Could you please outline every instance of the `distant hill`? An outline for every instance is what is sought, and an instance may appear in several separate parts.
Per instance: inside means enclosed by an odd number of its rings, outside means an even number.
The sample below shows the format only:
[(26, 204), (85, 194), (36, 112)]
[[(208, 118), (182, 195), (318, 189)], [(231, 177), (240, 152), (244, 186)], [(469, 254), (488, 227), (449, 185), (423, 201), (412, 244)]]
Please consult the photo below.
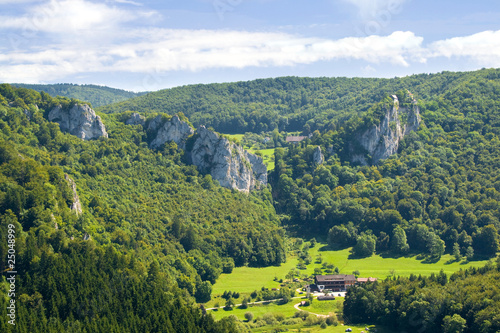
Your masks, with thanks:
[(452, 93), (464, 82), (468, 81), (475, 75), (489, 80), (498, 79), (499, 70), (486, 70), (474, 72), (445, 72), (434, 74), (423, 74), (391, 79), (369, 78), (334, 78), (322, 77), (318, 78), (284, 77), (243, 82), (190, 85), (152, 92), (136, 98), (102, 107), (97, 110), (106, 113), (118, 113), (126, 111), (145, 112), (164, 112), (172, 115), (181, 111), (189, 119), (196, 128), (200, 125), (211, 126), (218, 132), (233, 134), (252, 132), (256, 133), (271, 131), (277, 128), (281, 131), (303, 131), (304, 136), (317, 130), (322, 131), (336, 128), (353, 115), (362, 115), (388, 95), (405, 88), (414, 93), (417, 100), (430, 99), (437, 95)]
[(39, 92), (43, 91), (54, 97), (61, 96), (77, 99), (90, 102), (93, 107), (98, 107), (127, 100), (128, 99), (144, 95), (146, 92), (137, 93), (129, 91), (107, 87), (108, 86), (70, 84), (66, 83), (62, 84), (24, 84), (14, 83), (12, 86), (32, 89)]

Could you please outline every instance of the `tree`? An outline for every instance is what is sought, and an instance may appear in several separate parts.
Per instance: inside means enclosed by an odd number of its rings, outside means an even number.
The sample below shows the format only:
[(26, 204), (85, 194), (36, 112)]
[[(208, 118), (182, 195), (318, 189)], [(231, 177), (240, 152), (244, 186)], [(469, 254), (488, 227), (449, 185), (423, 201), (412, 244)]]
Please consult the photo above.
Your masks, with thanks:
[(443, 325), (442, 325), (444, 333), (459, 333), (463, 332), (466, 328), (466, 320), (463, 318), (458, 314), (454, 314), (453, 316), (445, 316), (443, 320)]
[(405, 254), (409, 251), (409, 246), (407, 242), (406, 232), (400, 226), (396, 226), (396, 227), (393, 232), (393, 236), (391, 242), (391, 248), (394, 253), (401, 254)]
[(252, 321), (254, 316), (252, 312), (246, 312), (244, 315), (244, 316), (247, 321), (248, 322)]
[(328, 244), (333, 247), (338, 246), (339, 246), (343, 247), (352, 245), (353, 241), (352, 242), (353, 236), (352, 234), (349, 230), (345, 225), (341, 225), (339, 226), (335, 226), (330, 229), (328, 233)]
[(456, 261), (460, 261), (462, 257), (460, 251), (460, 247), (458, 243), (454, 243), (453, 248), (453, 256), (454, 256)]
[(212, 284), (208, 281), (202, 281), (201, 283), (197, 285), (195, 294), (196, 300), (199, 303), (204, 303), (208, 302), (211, 298), (212, 288)]
[(474, 256), (474, 248), (473, 250), (472, 246), (469, 246), (466, 251), (466, 257), (468, 261), (472, 260)]
[(374, 235), (368, 234), (361, 234), (358, 238), (356, 244), (353, 249), (353, 254), (357, 257), (366, 257), (370, 256), (375, 252), (376, 244), (376, 238)]
[(499, 238), (497, 229), (494, 225), (490, 224), (482, 228), (478, 234), (473, 237), (474, 248), (477, 253), (488, 256), (495, 256), (497, 251), (499, 250)]
[(234, 259), (232, 258), (225, 258), (223, 263), (222, 272), (226, 274), (230, 274), (233, 270), (235, 266)]
[(444, 254), (445, 250), (445, 243), (439, 236), (432, 232), (428, 233), (427, 247), (431, 257), (436, 260), (440, 259), (443, 254)]
[(226, 302), (225, 305), (225, 309), (232, 309), (232, 308), (235, 304), (235, 303), (232, 297), (229, 297)]
[(242, 309), (247, 309), (248, 307), (248, 302), (247, 298), (244, 298), (240, 307)]

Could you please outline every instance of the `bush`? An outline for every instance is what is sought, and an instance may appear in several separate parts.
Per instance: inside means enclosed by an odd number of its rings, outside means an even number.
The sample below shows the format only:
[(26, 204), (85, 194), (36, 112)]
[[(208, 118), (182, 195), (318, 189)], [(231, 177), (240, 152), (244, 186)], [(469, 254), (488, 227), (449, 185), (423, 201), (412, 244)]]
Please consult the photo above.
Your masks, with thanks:
[(256, 320), (255, 323), (254, 322), (252, 326), (256, 328), (265, 326), (268, 324), (263, 320)]
[(275, 317), (272, 313), (268, 313), (264, 314), (262, 319), (265, 321), (267, 325), (273, 325), (277, 324), (277, 321)]
[(305, 325), (308, 326), (313, 326), (319, 324), (320, 320), (319, 318), (314, 315), (308, 315), (308, 316), (305, 321)]
[(252, 312), (246, 312), (244, 315), (245, 318), (248, 322), (252, 321), (254, 316)]
[(330, 326), (338, 326), (339, 323), (337, 318), (336, 315), (331, 315), (326, 318), (326, 324)]
[(294, 317), (297, 318), (302, 318), (300, 319), (304, 320), (308, 317), (309, 313), (304, 311), (297, 311), (296, 313), (295, 311)]
[(275, 317), (277, 321), (282, 322), (284, 319), (285, 321), (285, 315), (281, 313), (275, 313), (274, 316)]
[(303, 320), (300, 318), (289, 318), (282, 321), (283, 326), (284, 325), (291, 325), (302, 324)]

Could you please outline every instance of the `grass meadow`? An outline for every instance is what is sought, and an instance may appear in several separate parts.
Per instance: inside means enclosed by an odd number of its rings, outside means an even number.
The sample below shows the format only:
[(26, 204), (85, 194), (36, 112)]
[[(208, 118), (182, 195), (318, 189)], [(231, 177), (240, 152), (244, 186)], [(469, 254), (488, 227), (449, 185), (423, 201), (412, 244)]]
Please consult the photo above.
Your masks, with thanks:
[[(310, 249), (309, 253), (313, 260), (305, 270), (299, 270), (300, 274), (309, 275), (313, 274), (315, 268), (321, 268), (321, 264), (316, 263), (316, 258), (321, 255), (322, 262), (330, 263), (338, 267), (340, 274), (350, 274), (354, 271), (359, 271), (361, 277), (374, 277), (382, 279), (392, 275), (408, 276), (412, 274), (430, 275), (432, 273), (438, 273), (441, 269), (448, 274), (471, 266), (478, 267), (484, 266), (488, 261), (456, 262), (452, 255), (446, 254), (437, 262), (429, 263), (415, 255), (396, 258), (387, 257), (377, 254), (367, 258), (357, 259), (350, 258), (350, 249), (332, 251), (324, 244), (318, 243), (315, 247)], [(219, 295), (228, 290), (244, 293), (250, 293), (263, 287), (268, 288), (280, 288), (279, 280), (284, 278), (290, 270), (296, 268), (298, 261), (297, 257), (292, 257), (279, 267), (274, 266), (262, 268), (242, 267), (235, 268), (231, 274), (221, 274), (213, 288), (212, 295)]]

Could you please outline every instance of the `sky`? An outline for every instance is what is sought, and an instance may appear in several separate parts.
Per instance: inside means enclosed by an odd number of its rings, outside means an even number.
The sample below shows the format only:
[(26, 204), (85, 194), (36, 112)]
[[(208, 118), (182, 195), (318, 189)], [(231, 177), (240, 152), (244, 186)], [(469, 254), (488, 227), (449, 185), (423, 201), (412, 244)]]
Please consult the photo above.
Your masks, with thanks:
[(466, 71), (500, 66), (500, 2), (496, 0), (458, 1), (400, 0), (178, 0), (0, 0), (0, 83), (63, 83), (96, 84), (134, 91), (151, 91), (189, 84), (239, 81), (282, 76), (336, 77), (391, 77), (446, 71)]

